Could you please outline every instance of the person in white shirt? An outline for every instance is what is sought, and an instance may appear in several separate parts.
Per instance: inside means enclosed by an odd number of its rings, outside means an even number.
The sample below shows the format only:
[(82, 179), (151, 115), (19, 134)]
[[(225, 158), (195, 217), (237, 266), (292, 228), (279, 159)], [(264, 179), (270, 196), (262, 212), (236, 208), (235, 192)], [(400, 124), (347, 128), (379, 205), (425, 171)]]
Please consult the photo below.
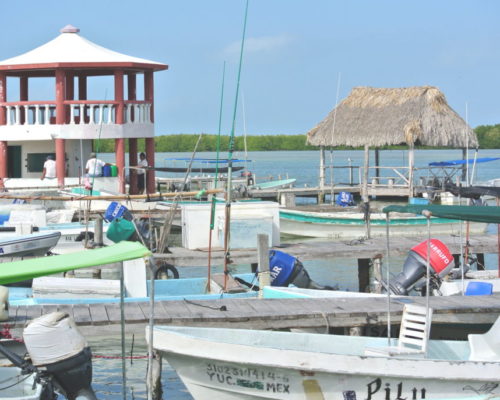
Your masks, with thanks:
[(102, 168), (106, 165), (110, 165), (101, 160), (96, 158), (96, 154), (91, 152), (89, 160), (87, 161), (85, 170), (87, 175), (90, 177), (98, 177), (102, 176)]
[[(143, 194), (144, 193), (145, 185), (145, 175), (146, 170), (144, 169), (139, 169), (137, 170), (138, 190), (139, 194)], [(142, 167), (148, 167), (148, 163), (144, 152), (141, 152), (139, 156), (140, 160), (137, 166), (137, 167), (141, 168)]]
[(45, 178), (50, 179), (55, 179), (56, 177), (56, 163), (54, 160), (54, 156), (50, 155), (46, 157), (46, 161), (44, 162), (41, 180), (44, 180)]

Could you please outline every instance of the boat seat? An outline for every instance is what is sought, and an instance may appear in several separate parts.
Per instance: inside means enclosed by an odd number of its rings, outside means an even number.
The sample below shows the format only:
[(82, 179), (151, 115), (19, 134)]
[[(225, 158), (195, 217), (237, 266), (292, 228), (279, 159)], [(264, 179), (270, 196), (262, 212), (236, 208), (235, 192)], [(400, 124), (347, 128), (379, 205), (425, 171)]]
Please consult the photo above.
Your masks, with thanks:
[(470, 353), (469, 360), (474, 361), (500, 361), (500, 317), (498, 317), (496, 321), (490, 329), (485, 334), (469, 334), (468, 338), (470, 349)]
[(412, 304), (405, 304), (403, 310), (400, 332), (397, 346), (377, 347), (370, 347), (365, 349), (365, 355), (379, 356), (416, 355), (426, 355), (430, 331), (430, 326), (433, 310), (429, 308), (429, 318), (427, 318), (427, 309), (423, 306)]

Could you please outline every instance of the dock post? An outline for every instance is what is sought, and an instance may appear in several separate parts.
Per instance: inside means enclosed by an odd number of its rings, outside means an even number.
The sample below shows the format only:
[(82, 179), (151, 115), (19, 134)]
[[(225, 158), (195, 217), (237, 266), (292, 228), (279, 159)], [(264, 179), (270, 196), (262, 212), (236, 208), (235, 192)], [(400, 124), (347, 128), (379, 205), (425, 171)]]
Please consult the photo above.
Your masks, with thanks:
[(161, 355), (158, 351), (154, 350), (153, 355), (151, 368), (152, 378), (151, 383), (152, 381), (152, 387), (149, 387), (151, 381), (147, 380), (148, 393), (148, 397), (150, 396), (152, 400), (161, 400), (163, 395), (162, 388), (161, 379), (162, 363), (162, 359)]
[(295, 207), (296, 203), (295, 200), (295, 194), (291, 193), (281, 193), (280, 198), (280, 204), (287, 208)]
[(478, 253), (476, 254), (477, 258), (477, 270), (485, 270), (486, 268), (485, 264), (485, 260), (484, 253)]
[(374, 278), (377, 282), (373, 291), (374, 293), (378, 293), (378, 294), (382, 293), (382, 274), (381, 270), (382, 264), (382, 254), (377, 254), (373, 259), (373, 274)]
[[(103, 220), (102, 216), (99, 215), (95, 218), (94, 223), (94, 245), (98, 248), (103, 247)], [(92, 277), (95, 279), (101, 279), (101, 269), (99, 268), (94, 268), (96, 269), (92, 269)]]
[(263, 298), (263, 286), (270, 286), (270, 281), (269, 258), (269, 239), (268, 235), (264, 234), (258, 234), (257, 237), (258, 263), (258, 267), (259, 275), (258, 273), (259, 283), (259, 298)]
[(370, 272), (369, 274), (370, 263), (370, 259), (364, 258), (360, 258), (362, 259), (358, 259), (358, 278), (359, 292), (366, 292), (366, 290), (369, 286), (370, 283), (369, 278)]

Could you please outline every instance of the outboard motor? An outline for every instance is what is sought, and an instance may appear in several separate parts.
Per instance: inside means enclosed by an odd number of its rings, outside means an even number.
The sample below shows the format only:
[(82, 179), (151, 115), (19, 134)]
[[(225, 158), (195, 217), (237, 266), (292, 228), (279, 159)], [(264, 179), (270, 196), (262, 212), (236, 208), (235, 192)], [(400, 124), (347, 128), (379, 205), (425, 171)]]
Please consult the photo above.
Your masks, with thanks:
[(58, 391), (65, 395), (68, 400), (80, 399), (97, 400), (91, 385), (92, 377), (92, 370), (91, 351), (86, 342), (85, 338), (80, 334), (74, 322), (66, 313), (54, 312), (32, 320), (23, 331), (23, 338), (33, 365), (42, 381), (50, 381)]
[(270, 259), (270, 272), (271, 286), (286, 287), (292, 284), (300, 288), (304, 288), (324, 290), (333, 290), (333, 288), (329, 286), (322, 286), (312, 280), (301, 262), (295, 257), (283, 252), (275, 250), (271, 250), (269, 253)]
[[(397, 295), (408, 295), (409, 291), (426, 275), (427, 255), (427, 240), (411, 248), (403, 267), (403, 271), (397, 275), (394, 279), (390, 280), (389, 285), (391, 292)], [(440, 241), (436, 239), (430, 239), (430, 274), (440, 278), (444, 277), (453, 268), (453, 257), (447, 247)]]

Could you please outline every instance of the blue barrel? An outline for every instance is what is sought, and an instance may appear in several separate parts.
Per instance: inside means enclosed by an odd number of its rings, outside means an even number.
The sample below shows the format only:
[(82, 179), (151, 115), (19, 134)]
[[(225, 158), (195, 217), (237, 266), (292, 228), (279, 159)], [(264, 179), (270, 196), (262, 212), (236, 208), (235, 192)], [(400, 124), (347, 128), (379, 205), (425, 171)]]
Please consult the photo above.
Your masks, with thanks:
[(106, 165), (104, 167), (103, 165), (102, 171), (103, 177), (111, 177), (111, 166), (107, 165)]

